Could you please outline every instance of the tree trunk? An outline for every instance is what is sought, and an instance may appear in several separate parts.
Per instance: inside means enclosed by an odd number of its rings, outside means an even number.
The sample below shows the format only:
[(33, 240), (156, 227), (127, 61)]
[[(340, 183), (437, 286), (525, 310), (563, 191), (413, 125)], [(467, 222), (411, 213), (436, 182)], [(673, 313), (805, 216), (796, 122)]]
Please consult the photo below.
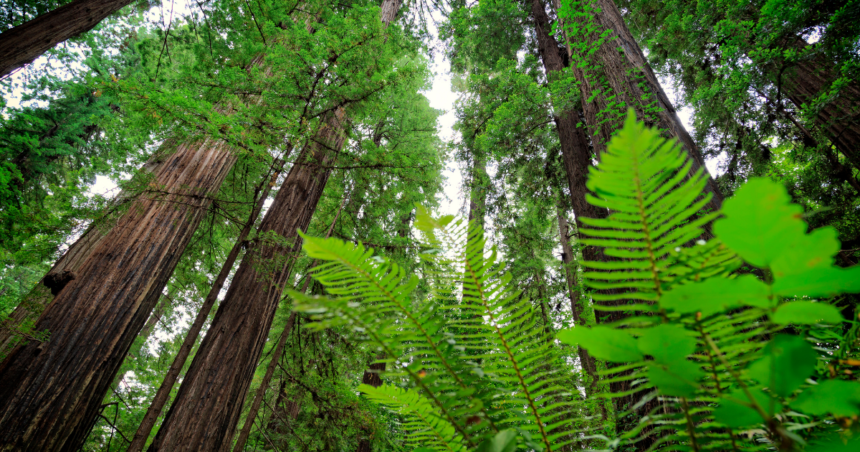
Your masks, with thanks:
[[(295, 318), (295, 311), (291, 314), (275, 348), (271, 356), (270, 361), (263, 379), (255, 394), (252, 404), (233, 450), (236, 451), (242, 451), (250, 433), (256, 415), (259, 410), (272, 377), (283, 352), (288, 337), (292, 329)], [(347, 200), (348, 196), (344, 196), (338, 211), (335, 216), (327, 233), (326, 238), (330, 237), (339, 216)], [(306, 292), (310, 282), (310, 274), (305, 276), (305, 282), (301, 292)], [(315, 259), (308, 267), (309, 270), (318, 265)]]
[(486, 161), (484, 157), (475, 157), (471, 171), (470, 203), (469, 205), (468, 220), (470, 223), (474, 220), (484, 229), (489, 179), (486, 168)]
[[(63, 255), (29, 293), (25, 297), (0, 327), (0, 363), (5, 358), (21, 337), (27, 325), (35, 322), (43, 312), (45, 308), (62, 289), (66, 285), (77, 277), (77, 273), (106, 235), (106, 228), (100, 225), (91, 225), (82, 235)], [(140, 171), (146, 174), (155, 174), (162, 162), (154, 157), (142, 167)], [(112, 204), (113, 208), (124, 202), (130, 201), (130, 194), (123, 191), (117, 196)]]
[[(559, 208), (557, 214), (562, 252), (562, 260), (568, 288), (571, 309), (575, 327), (587, 326), (584, 316), (584, 300), (580, 300), (580, 293), (577, 287), (576, 271), (574, 261), (574, 252), (569, 240), (570, 235), (568, 221)], [(585, 393), (590, 397), (596, 395), (598, 379), (596, 361), (584, 347), (578, 347), (578, 354), (582, 368), (590, 378)], [(603, 418), (607, 417), (604, 409)]]
[[(595, 55), (599, 63), (606, 72), (606, 79), (610, 80), (610, 92), (617, 96), (616, 102), (625, 102), (640, 113), (644, 111), (637, 97), (632, 97), (628, 90), (641, 88), (626, 78), (627, 70), (635, 70), (650, 74), (653, 82), (649, 92), (665, 97), (648, 65), (644, 63), (641, 52), (627, 30), (613, 2), (605, 0), (596, 0), (603, 10), (592, 16), (597, 23), (612, 25), (613, 36), (618, 36), (620, 29), (627, 41), (621, 43), (628, 58), (622, 58), (615, 46), (608, 43), (601, 45)], [(563, 160), (568, 179), (572, 204), (577, 220), (577, 231), (581, 230), (580, 217), (605, 218), (609, 213), (604, 209), (599, 209), (586, 202), (586, 177), (591, 161), (587, 137), (577, 125), (580, 121), (579, 113), (568, 111), (560, 114), (555, 118), (561, 144)], [(612, 133), (620, 127), (624, 114), (614, 121), (600, 123), (598, 114), (609, 102), (604, 91), (604, 96), (597, 95), (589, 102), (594, 86), (589, 85), (583, 71), (579, 68), (574, 68), (581, 89), (585, 123), (594, 131), (594, 139), (590, 141), (598, 153), (604, 151)], [(541, 0), (532, 0), (532, 13), (535, 23), (539, 50), (548, 78), (564, 69), (564, 57), (567, 52), (560, 47), (554, 36), (550, 35), (551, 25)], [(662, 127), (681, 140), (691, 157), (695, 167), (705, 165), (700, 155), (666, 99), (663, 107), (657, 113)], [(607, 261), (612, 259), (593, 247), (584, 247), (582, 251), (583, 261)], [(614, 399), (615, 413), (621, 413), (637, 401), (640, 393)], [(597, 318), (598, 323), (606, 323), (622, 319), (626, 314), (622, 311), (611, 311)], [(617, 393), (629, 390), (629, 381), (610, 383), (610, 392)], [(637, 450), (646, 450), (655, 438), (648, 434), (643, 440), (636, 443)], [(722, 199), (716, 191), (709, 207), (718, 209)], [(621, 423), (619, 418), (616, 423), (618, 433), (626, 431), (631, 426)], [(625, 300), (618, 300), (604, 305), (615, 306), (626, 304)], [(654, 406), (647, 404), (639, 412), (647, 412)], [(709, 178), (710, 190), (717, 189)], [(637, 54), (642, 64), (634, 64)], [(607, 2), (611, 8), (607, 17)]]
[[(242, 429), (233, 450), (236, 451), (242, 451), (250, 434), (253, 423), (259, 410), (277, 364), (280, 359), (289, 336), (295, 320), (296, 313), (292, 312), (273, 352), (265, 374), (258, 388)], [(308, 287), (306, 283), (305, 290)]]
[(52, 451), (57, 450), (75, 450), (84, 442), (88, 427), (99, 413), (101, 402), (134, 339), (144, 325), (185, 248), (210, 204), (210, 195), (218, 189), (236, 158), (227, 144), (207, 138), (180, 145), (158, 170), (154, 183), (168, 194), (143, 193), (100, 242), (78, 271), (78, 275), (52, 301), (38, 320), (36, 329), (50, 331), (50, 340), (44, 343), (29, 342), (14, 349), (0, 367), (0, 450)]
[[(675, 138), (682, 144), (692, 163), (692, 171), (703, 170), (708, 177), (705, 192), (714, 195), (707, 207), (715, 212), (722, 205), (722, 195), (706, 168), (704, 159), (695, 143), (687, 132), (638, 45), (626, 25), (615, 3), (611, 0), (595, 0), (596, 11), (587, 11), (587, 18), (598, 28), (592, 35), (572, 37), (572, 42), (583, 41), (590, 54), (581, 56), (575, 51), (572, 57), (574, 72), (580, 87), (585, 123), (592, 135), (592, 143), (598, 155), (604, 151), (613, 134), (620, 129), (626, 116), (626, 108), (634, 108), (639, 119), (662, 130), (668, 137)], [(533, 0), (535, 16), (541, 15), (547, 18), (538, 20), (549, 31), (549, 20), (539, 0)], [(606, 31), (610, 32), (603, 40), (598, 38)]]
[[(386, 366), (385, 362), (378, 362), (370, 365), (368, 369), (364, 373), (362, 379), (362, 383), (377, 388), (381, 386), (382, 384), (380, 373), (385, 371)], [(370, 438), (362, 437), (359, 441), (357, 448), (357, 452), (370, 452), (372, 451)], [(376, 356), (377, 360), (381, 360), (385, 358), (385, 354), (380, 354)]]
[[(860, 169), (860, 104), (860, 85), (855, 79), (842, 87), (838, 96), (823, 104), (821, 108), (815, 112), (815, 124), (841, 153), (849, 160), (854, 168)], [(805, 105), (811, 105), (815, 99), (825, 93), (839, 76), (834, 70), (834, 63), (821, 54), (812, 52), (812, 57), (803, 59), (784, 68), (776, 68), (774, 64), (768, 65), (769, 72), (772, 76), (773, 82), (791, 101), (798, 109)], [(807, 50), (809, 45), (800, 38), (793, 37), (793, 42), (785, 46), (801, 52)]]
[(264, 346), (289, 273), (289, 266), (300, 249), (300, 242), (296, 230), (306, 231), (331, 171), (329, 165), (344, 143), (342, 124), (343, 111), (339, 110), (323, 126), (315, 139), (308, 144), (290, 171), (259, 228), (264, 233), (271, 232), (281, 237), (280, 243), (258, 242), (246, 253), (180, 388), (179, 392), (149, 449), (150, 451), (229, 450), (245, 397)]
[[(168, 399), (174, 385), (185, 363), (214, 304), (241, 250), (245, 246), (245, 242), (262, 209), (272, 186), (276, 181), (283, 168), (283, 159), (275, 162), (271, 177), (262, 181), (261, 186), (256, 187), (255, 194), (257, 202), (248, 219), (236, 240), (223, 265), (183, 341), (178, 353), (167, 372), (128, 448), (128, 452), (137, 452), (142, 450), (156, 421)], [(289, 149), (284, 158), (290, 153)]]
[(134, 1), (132, 0), (76, 0), (11, 29), (4, 31), (0, 35), (0, 78), (7, 76), (13, 71), (31, 62), (56, 45), (91, 29), (108, 16)]

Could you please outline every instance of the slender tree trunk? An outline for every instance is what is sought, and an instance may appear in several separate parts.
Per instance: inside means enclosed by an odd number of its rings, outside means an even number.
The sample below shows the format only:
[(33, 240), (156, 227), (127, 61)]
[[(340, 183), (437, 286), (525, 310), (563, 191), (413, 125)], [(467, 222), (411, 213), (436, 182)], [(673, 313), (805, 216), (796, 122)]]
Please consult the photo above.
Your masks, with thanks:
[(338, 110), (319, 131), (315, 141), (310, 142), (295, 163), (262, 222), (260, 229), (262, 233), (275, 233), (283, 239), (280, 243), (258, 242), (246, 253), (180, 388), (179, 392), (150, 447), (149, 451), (229, 450), (246, 394), (265, 343), (289, 273), (289, 266), (301, 247), (296, 230), (306, 230), (331, 172), (328, 166), (343, 144), (342, 110)]
[(15, 348), (0, 367), (0, 450), (31, 450), (35, 451), (76, 450), (84, 441), (88, 426), (98, 414), (102, 400), (135, 337), (144, 325), (187, 244), (210, 204), (210, 195), (218, 189), (236, 158), (226, 143), (207, 138), (182, 144), (157, 171), (154, 183), (168, 194), (145, 193), (134, 202), (79, 269), (77, 278), (71, 281), (48, 306), (37, 322), (36, 329), (50, 331), (48, 343), (29, 343)]
[(156, 421), (168, 399), (174, 385), (196, 341), (203, 326), (208, 318), (210, 312), (241, 250), (246, 244), (246, 240), (262, 209), (271, 188), (277, 179), (283, 167), (284, 160), (275, 161), (273, 174), (269, 178), (264, 180), (255, 190), (256, 203), (248, 219), (236, 240), (223, 265), (183, 341), (178, 353), (167, 372), (128, 448), (128, 452), (136, 452), (142, 450)]
[[(27, 295), (4, 322), (0, 326), (0, 362), (4, 359), (19, 340), (27, 325), (35, 323), (46, 307), (61, 290), (70, 282), (77, 277), (77, 273), (106, 235), (107, 227), (96, 224), (90, 226), (77, 241), (72, 244), (66, 252)], [(140, 171), (146, 174), (152, 174), (156, 173), (161, 163), (161, 159), (153, 158), (142, 167)], [(113, 207), (130, 201), (130, 194), (122, 191), (112, 203)]]
[(0, 78), (7, 76), (13, 71), (31, 62), (56, 45), (91, 29), (108, 16), (134, 1), (132, 0), (76, 0), (11, 29), (0, 33)]
[[(369, 366), (368, 370), (365, 371), (362, 377), (362, 383), (377, 388), (381, 386), (382, 384), (380, 373), (385, 371), (386, 366), (385, 362), (375, 362)], [(362, 437), (359, 441), (357, 448), (357, 452), (371, 452), (372, 448), (370, 438)], [(381, 360), (385, 358), (385, 354), (379, 354), (376, 358), (377, 360)]]
[(485, 223), (485, 219), (489, 179), (486, 168), (486, 162), (485, 158), (475, 156), (471, 170), (470, 205), (469, 203), (468, 222), (475, 220), (483, 228)]
[[(236, 451), (242, 451), (251, 431), (255, 417), (260, 408), (261, 404), (278, 363), (283, 353), (286, 341), (292, 329), (295, 318), (295, 312), (292, 312), (288, 320), (287, 324), (279, 339), (278, 343), (272, 353), (269, 364), (263, 379), (255, 394), (252, 404), (233, 450)], [(349, 197), (345, 196), (326, 234), (326, 238), (330, 237), (341, 212)], [(301, 292), (306, 292), (311, 279), (310, 274), (308, 274)], [(307, 268), (311, 269), (317, 265), (316, 259)]]
[[(586, 326), (583, 303), (586, 302), (581, 299), (574, 267), (574, 252), (569, 240), (570, 234), (568, 222), (559, 208), (557, 214), (562, 252), (562, 258), (568, 289), (571, 309), (575, 326)], [(578, 347), (578, 355), (582, 366), (589, 378), (589, 382), (586, 388), (586, 394), (590, 397), (597, 393), (597, 385), (599, 378), (597, 374), (596, 361), (584, 347)], [(604, 408), (602, 416), (605, 420), (607, 416)]]
[[(258, 388), (236, 443), (233, 449), (235, 451), (242, 451), (249, 436), (255, 419), (272, 377), (285, 347), (286, 341), (290, 334), (295, 320), (296, 313), (292, 311), (286, 325), (280, 336), (277, 344), (272, 354), (271, 359), (264, 376)], [(306, 283), (305, 290), (308, 287)]]

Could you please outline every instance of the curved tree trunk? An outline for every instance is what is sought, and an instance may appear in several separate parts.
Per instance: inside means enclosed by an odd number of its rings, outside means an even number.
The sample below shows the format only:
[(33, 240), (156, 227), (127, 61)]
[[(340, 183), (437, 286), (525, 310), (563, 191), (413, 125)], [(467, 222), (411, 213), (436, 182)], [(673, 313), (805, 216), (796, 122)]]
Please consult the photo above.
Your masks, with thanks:
[(11, 29), (0, 33), (0, 78), (5, 77), (15, 70), (28, 64), (59, 43), (85, 32), (91, 29), (108, 16), (134, 1), (132, 0), (76, 0)]
[(133, 341), (146, 322), (175, 266), (211, 202), (210, 195), (218, 189), (236, 159), (226, 143), (207, 138), (182, 144), (159, 168), (154, 183), (168, 194), (143, 193), (101, 241), (79, 270), (77, 277), (68, 284), (47, 307), (36, 324), (36, 329), (50, 331), (50, 340), (44, 343), (30, 342), (14, 349), (0, 367), (0, 450), (37, 451), (76, 450), (83, 442), (93, 419), (98, 416), (102, 400)]
[(301, 241), (295, 231), (306, 231), (331, 171), (329, 165), (345, 141), (341, 121), (343, 111), (339, 110), (320, 130), (315, 141), (309, 143), (292, 168), (263, 220), (260, 229), (263, 233), (273, 232), (282, 238), (277, 243), (259, 242), (247, 251), (180, 388), (178, 394), (148, 451), (228, 451), (232, 444), (232, 440), (255, 369), (262, 352), (289, 273), (293, 255), (299, 252)]

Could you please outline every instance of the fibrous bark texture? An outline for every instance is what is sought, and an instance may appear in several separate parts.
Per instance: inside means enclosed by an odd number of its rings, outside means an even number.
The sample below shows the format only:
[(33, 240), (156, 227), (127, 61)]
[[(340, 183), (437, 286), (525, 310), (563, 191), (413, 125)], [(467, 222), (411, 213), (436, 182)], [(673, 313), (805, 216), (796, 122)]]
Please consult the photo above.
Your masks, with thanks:
[(7, 76), (13, 71), (29, 63), (59, 43), (90, 30), (106, 17), (132, 2), (134, 0), (77, 0), (4, 32), (0, 36), (0, 78)]
[(275, 161), (274, 170), (269, 178), (265, 178), (255, 192), (256, 204), (227, 257), (212, 286), (185, 337), (178, 353), (167, 372), (126, 452), (137, 452), (142, 450), (156, 421), (168, 399), (174, 385), (186, 361), (215, 302), (243, 246), (261, 211), (270, 191), (283, 167), (283, 160)]
[[(613, 134), (622, 127), (627, 108), (634, 108), (639, 119), (662, 130), (668, 137), (675, 138), (682, 144), (692, 163), (692, 171), (703, 170), (708, 177), (705, 191), (714, 195), (707, 207), (714, 211), (718, 210), (722, 202), (722, 196), (715, 182), (708, 173), (701, 152), (686, 130), (636, 41), (627, 27), (619, 10), (612, 0), (595, 0), (593, 4), (597, 10), (588, 13), (588, 19), (597, 29), (586, 36), (570, 36), (571, 41), (585, 40), (590, 56), (580, 57), (574, 52), (573, 72), (580, 87), (585, 123), (592, 136), (592, 143), (598, 155), (605, 150)], [(546, 14), (541, 5), (532, 9), (535, 14)]]
[(301, 248), (296, 230), (306, 231), (331, 171), (328, 165), (343, 145), (342, 109), (327, 122), (303, 151), (292, 168), (263, 220), (260, 229), (264, 235), (274, 233), (281, 238), (276, 241), (258, 241), (246, 253), (180, 388), (179, 392), (149, 450), (180, 451), (229, 451), (247, 391), (263, 349), (289, 273), (292, 257)]
[(46, 343), (32, 342), (16, 347), (0, 367), (0, 450), (35, 451), (77, 450), (85, 439), (89, 425), (99, 413), (101, 402), (133, 341), (146, 322), (166, 283), (211, 201), (210, 195), (217, 190), (236, 159), (226, 143), (207, 138), (182, 144), (157, 170), (154, 183), (159, 189), (142, 194), (100, 242), (78, 271), (78, 275), (57, 295), (37, 321), (36, 330), (49, 330), (50, 338)]
[[(841, 153), (849, 160), (854, 168), (860, 169), (860, 83), (856, 79), (842, 86), (838, 94), (822, 104), (814, 110), (815, 124)], [(839, 75), (835, 70), (833, 62), (820, 53), (811, 53), (812, 57), (805, 58), (789, 67), (770, 67), (776, 86), (799, 108), (805, 105), (811, 107), (817, 98), (825, 94)], [(807, 49), (808, 44), (800, 38), (793, 41), (795, 50), (802, 51)]]
[[(105, 237), (107, 228), (102, 225), (91, 225), (82, 235), (53, 266), (36, 286), (32, 289), (3, 323), (0, 327), (0, 362), (19, 341), (21, 327), (36, 321), (46, 307), (61, 290), (73, 280), (77, 278), (79, 270)], [(141, 168), (141, 172), (147, 174), (155, 174), (161, 164), (160, 153), (153, 157)], [(131, 194), (124, 191), (117, 196), (112, 204), (116, 207), (125, 202), (130, 202)]]

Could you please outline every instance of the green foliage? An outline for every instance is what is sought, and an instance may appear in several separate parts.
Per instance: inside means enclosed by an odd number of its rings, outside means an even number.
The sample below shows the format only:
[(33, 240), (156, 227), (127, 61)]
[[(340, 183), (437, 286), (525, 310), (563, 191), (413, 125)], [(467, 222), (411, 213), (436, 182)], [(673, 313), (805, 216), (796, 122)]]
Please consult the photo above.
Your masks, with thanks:
[[(305, 238), (304, 249), (310, 256), (324, 262), (313, 274), (333, 297), (311, 298), (295, 292), (290, 294), (298, 300), (297, 310), (314, 314), (320, 327), (348, 326), (356, 334), (382, 351), (390, 370), (385, 378), (404, 377), (408, 390), (386, 385), (373, 391), (372, 396), (399, 410), (417, 430), (411, 437), (436, 437), (440, 450), (458, 450), (464, 447), (475, 447), (505, 428), (518, 429), (523, 446), (553, 451), (576, 441), (571, 413), (577, 406), (564, 388), (567, 377), (557, 349), (542, 328), (537, 327), (538, 320), (529, 302), (511, 289), (510, 278), (495, 267), (496, 253), (483, 257), (484, 241), (482, 232), (474, 224), (467, 230), (465, 224), (450, 217), (434, 218), (420, 208), (415, 226), (424, 233), (426, 250), (422, 257), (432, 289), (427, 300), (413, 296), (419, 281), (417, 276), (408, 277), (401, 267), (363, 247), (331, 239)], [(401, 407), (419, 405), (433, 411), (408, 411)], [(426, 402), (409, 402), (417, 396)], [(421, 418), (432, 414), (432, 422)]]
[[(688, 450), (749, 450), (762, 447), (799, 448), (805, 440), (835, 428), (828, 420), (860, 415), (856, 394), (860, 393), (860, 383), (841, 380), (820, 372), (823, 363), (835, 364), (827, 349), (835, 347), (855, 353), (848, 335), (824, 341), (816, 330), (834, 331), (830, 325), (844, 322), (841, 311), (826, 301), (827, 296), (860, 291), (860, 267), (842, 268), (835, 266), (833, 257), (840, 247), (831, 227), (807, 232), (799, 207), (791, 203), (782, 185), (763, 179), (752, 179), (724, 203), (720, 218), (713, 223), (714, 238), (704, 243), (702, 226), (717, 216), (697, 213), (706, 198), (699, 198), (703, 182), (700, 174), (689, 175), (689, 165), (675, 146), (630, 117), (590, 176), (589, 185), (596, 195), (589, 201), (612, 212), (606, 220), (583, 219), (585, 243), (603, 246), (606, 254), (620, 259), (612, 262), (587, 262), (586, 284), (603, 292), (594, 293), (595, 300), (623, 300), (616, 308), (639, 313), (605, 326), (561, 331), (557, 337), (563, 342), (581, 345), (600, 358), (625, 365), (609, 370), (616, 381), (634, 380), (634, 393), (653, 388), (660, 394), (659, 407), (634, 430), (620, 439), (634, 439), (645, 423), (653, 425), (661, 438), (653, 445)], [(754, 268), (753, 274), (738, 274), (739, 258)]]

